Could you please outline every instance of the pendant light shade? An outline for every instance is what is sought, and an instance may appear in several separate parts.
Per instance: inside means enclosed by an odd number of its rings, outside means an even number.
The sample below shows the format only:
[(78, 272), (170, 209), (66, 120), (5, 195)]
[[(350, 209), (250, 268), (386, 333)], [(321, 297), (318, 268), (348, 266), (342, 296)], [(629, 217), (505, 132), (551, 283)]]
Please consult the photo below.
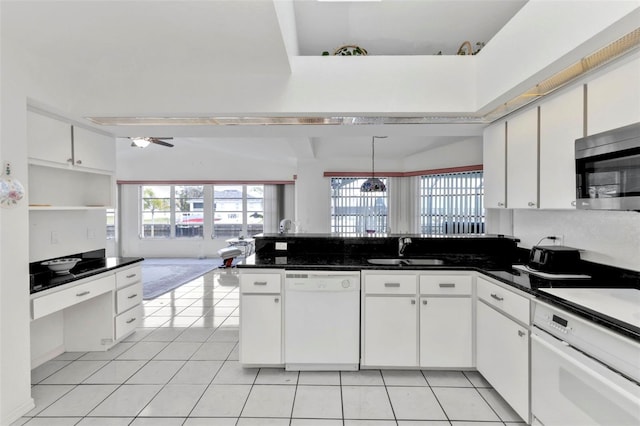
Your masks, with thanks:
[(367, 179), (361, 186), (361, 192), (369, 193), (372, 192), (386, 192), (386, 186), (380, 179), (375, 177), (375, 138), (386, 138), (386, 136), (372, 136), (372, 177)]

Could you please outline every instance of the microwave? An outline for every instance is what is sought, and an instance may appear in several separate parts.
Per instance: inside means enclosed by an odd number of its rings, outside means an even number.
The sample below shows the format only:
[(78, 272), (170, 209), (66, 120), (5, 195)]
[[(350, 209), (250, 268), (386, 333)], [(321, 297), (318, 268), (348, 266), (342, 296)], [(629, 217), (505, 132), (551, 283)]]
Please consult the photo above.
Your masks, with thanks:
[(634, 124), (575, 140), (576, 190), (576, 207), (580, 209), (619, 210), (633, 210), (640, 211), (640, 122)]

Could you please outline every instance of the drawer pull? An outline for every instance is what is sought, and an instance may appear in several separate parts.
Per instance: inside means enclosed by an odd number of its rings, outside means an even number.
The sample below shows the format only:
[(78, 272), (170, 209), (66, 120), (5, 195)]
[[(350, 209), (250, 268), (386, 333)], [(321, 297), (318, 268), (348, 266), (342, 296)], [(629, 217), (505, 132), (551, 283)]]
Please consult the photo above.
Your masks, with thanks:
[(384, 286), (387, 287), (400, 287), (400, 283), (385, 283)]
[(439, 283), (439, 287), (442, 288), (453, 288), (455, 287), (455, 283)]
[(422, 303), (423, 305), (427, 305), (428, 301), (427, 300), (423, 300)]
[(267, 281), (256, 281), (255, 280), (254, 285), (261, 285), (259, 286), (265, 285), (265, 286), (267, 285)]
[(136, 297), (137, 297), (137, 293), (132, 295), (131, 295), (126, 298), (131, 299), (132, 299)]
[(416, 303), (415, 299), (412, 299), (411, 302), (412, 305), (415, 305)]
[(90, 291), (82, 291), (84, 292), (77, 293), (76, 296), (79, 297), (80, 297), (90, 294)]
[(493, 293), (492, 292), (491, 297), (498, 301), (503, 301), (504, 299), (503, 297), (496, 295), (498, 294)]
[(129, 279), (133, 278), (137, 276), (137, 274), (129, 274), (131, 275), (127, 275), (126, 278)]
[(274, 298), (274, 302), (277, 303), (279, 303), (279, 298)]
[(518, 335), (521, 337), (525, 336), (526, 333), (524, 331), (520, 330), (518, 330)]
[(129, 324), (133, 323), (136, 319), (136, 317), (134, 317), (126, 321), (127, 324)]

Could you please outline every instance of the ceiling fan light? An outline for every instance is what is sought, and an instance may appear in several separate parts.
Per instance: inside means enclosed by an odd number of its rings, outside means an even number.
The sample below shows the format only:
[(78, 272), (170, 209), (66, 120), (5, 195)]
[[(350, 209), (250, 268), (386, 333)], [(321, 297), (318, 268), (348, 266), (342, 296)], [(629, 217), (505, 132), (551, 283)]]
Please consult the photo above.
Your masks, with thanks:
[(143, 148), (147, 147), (150, 143), (150, 142), (147, 138), (137, 137), (133, 137), (135, 138), (131, 138), (132, 142), (132, 146), (138, 147), (139, 148)]
[(367, 179), (361, 186), (360, 190), (365, 193), (372, 192), (386, 192), (386, 185), (378, 178), (372, 178)]

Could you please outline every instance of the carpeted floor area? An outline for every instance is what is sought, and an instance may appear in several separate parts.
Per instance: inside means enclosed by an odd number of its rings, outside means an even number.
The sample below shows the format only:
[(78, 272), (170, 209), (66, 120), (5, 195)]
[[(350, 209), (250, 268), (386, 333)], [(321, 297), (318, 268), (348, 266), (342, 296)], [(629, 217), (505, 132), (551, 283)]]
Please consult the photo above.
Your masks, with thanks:
[(205, 259), (187, 258), (149, 258), (142, 261), (143, 291), (143, 299), (147, 300), (155, 298), (203, 275), (208, 272), (223, 265), (222, 258), (209, 258)]

